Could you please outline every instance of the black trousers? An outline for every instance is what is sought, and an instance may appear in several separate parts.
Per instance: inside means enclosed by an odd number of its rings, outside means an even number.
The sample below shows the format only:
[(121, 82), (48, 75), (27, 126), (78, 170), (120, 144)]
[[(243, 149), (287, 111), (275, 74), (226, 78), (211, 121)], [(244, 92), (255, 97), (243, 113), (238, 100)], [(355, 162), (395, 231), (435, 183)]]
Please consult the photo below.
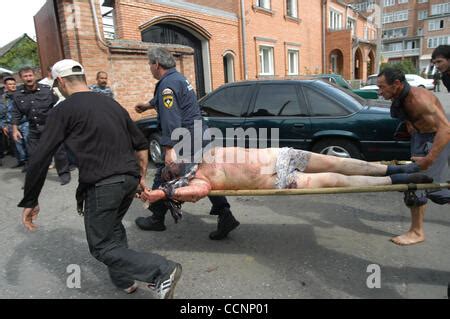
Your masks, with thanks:
[[(158, 201), (149, 206), (149, 210), (153, 213), (153, 219), (161, 221), (164, 221), (166, 213), (167, 213), (168, 209), (163, 201)], [(225, 196), (208, 196), (208, 198), (212, 204), (212, 210), (217, 210), (219, 214), (223, 208), (230, 208), (230, 205), (227, 200)], [(152, 189), (157, 189), (162, 183), (161, 173), (163, 168), (164, 168), (164, 164), (160, 163), (155, 165), (157, 169), (155, 175), (152, 187)]]
[[(69, 163), (68, 158), (64, 145), (61, 145), (55, 153), (54, 156), (56, 169), (59, 176), (64, 175), (62, 174), (70, 173)], [(30, 131), (27, 143), (28, 156), (31, 158), (33, 154), (37, 149), (40, 138), (40, 132)]]
[(86, 197), (84, 218), (87, 240), (90, 252), (95, 258), (107, 266), (111, 280), (118, 288), (125, 289), (131, 286), (135, 280), (146, 282), (155, 282), (159, 276), (167, 272), (174, 264), (158, 254), (138, 252), (128, 248), (126, 232), (122, 220), (133, 200), (139, 180), (135, 176), (125, 175), (116, 175), (103, 180), (88, 188), (86, 192)]

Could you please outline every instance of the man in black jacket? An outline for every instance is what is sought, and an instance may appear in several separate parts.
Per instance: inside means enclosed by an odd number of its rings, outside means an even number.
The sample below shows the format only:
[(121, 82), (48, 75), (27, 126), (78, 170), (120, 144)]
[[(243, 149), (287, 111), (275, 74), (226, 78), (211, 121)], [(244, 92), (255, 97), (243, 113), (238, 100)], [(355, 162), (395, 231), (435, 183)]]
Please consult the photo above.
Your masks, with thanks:
[(67, 99), (58, 106), (49, 112), (47, 124), (42, 134), (38, 149), (30, 160), (27, 172), (23, 198), (19, 205), (23, 209), (23, 224), (30, 230), (37, 228), (33, 222), (39, 211), (38, 197), (43, 186), (53, 152), (63, 143), (71, 150), (78, 160), (79, 168), (79, 186), (77, 192), (77, 199), (79, 203), (79, 212), (84, 214), (85, 229), (90, 252), (98, 260), (106, 264), (113, 284), (128, 293), (134, 292), (137, 288), (136, 280), (148, 283), (149, 288), (155, 288), (159, 298), (171, 298), (176, 284), (181, 275), (181, 266), (157, 254), (137, 252), (128, 248), (127, 237), (122, 220), (132, 202), (139, 184), (145, 190), (145, 178), (148, 161), (148, 149), (146, 139), (130, 118), (126, 110), (114, 100), (100, 93), (91, 92), (87, 86), (83, 68), (78, 62), (71, 60), (61, 60), (52, 67), (53, 77), (60, 91)]

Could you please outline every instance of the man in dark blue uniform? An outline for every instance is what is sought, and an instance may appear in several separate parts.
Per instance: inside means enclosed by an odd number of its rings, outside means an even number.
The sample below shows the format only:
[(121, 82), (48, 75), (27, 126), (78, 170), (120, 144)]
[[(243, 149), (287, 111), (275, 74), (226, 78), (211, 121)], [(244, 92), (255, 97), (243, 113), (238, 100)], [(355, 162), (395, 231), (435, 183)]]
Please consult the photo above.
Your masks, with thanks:
[[(18, 72), (24, 84), (18, 87), (13, 97), (12, 123), (13, 133), (13, 137), (16, 142), (21, 140), (23, 137), (18, 127), (21, 123), (24, 116), (29, 120), (29, 134), (27, 144), (28, 154), (30, 158), (36, 150), (42, 133), (45, 126), (48, 112), (50, 111), (58, 100), (49, 86), (37, 83), (35, 77), (34, 70), (29, 67), (25, 67)], [(68, 184), (71, 178), (68, 159), (63, 145), (55, 152), (55, 165), (62, 185)]]
[[(193, 87), (186, 78), (175, 69), (176, 63), (171, 53), (164, 48), (156, 47), (149, 50), (148, 54), (151, 72), (155, 79), (159, 80), (156, 86), (153, 99), (149, 102), (136, 105), (136, 111), (140, 113), (151, 108), (156, 108), (158, 115), (158, 120), (162, 134), (161, 143), (163, 149), (165, 166), (178, 161), (174, 147), (180, 140), (171, 137), (173, 131), (178, 128), (183, 128), (189, 130), (191, 141), (190, 154), (183, 154), (184, 158), (189, 157), (192, 163), (195, 157), (207, 143), (203, 138), (201, 142), (193, 140), (198, 135), (202, 136), (207, 127), (203, 122)], [(229, 232), (236, 228), (239, 224), (232, 214), (229, 203), (225, 197), (208, 197), (213, 205), (210, 213), (218, 216), (218, 229), (209, 235), (210, 239), (217, 240), (225, 238)], [(136, 225), (143, 230), (163, 231), (166, 229), (164, 221), (168, 208), (164, 201), (159, 201), (150, 205), (149, 210), (153, 212), (153, 216), (136, 218)], [(152, 189), (158, 188), (161, 184), (161, 172), (164, 165), (158, 165)], [(194, 132), (194, 121), (198, 121), (203, 124), (199, 127), (203, 132)]]

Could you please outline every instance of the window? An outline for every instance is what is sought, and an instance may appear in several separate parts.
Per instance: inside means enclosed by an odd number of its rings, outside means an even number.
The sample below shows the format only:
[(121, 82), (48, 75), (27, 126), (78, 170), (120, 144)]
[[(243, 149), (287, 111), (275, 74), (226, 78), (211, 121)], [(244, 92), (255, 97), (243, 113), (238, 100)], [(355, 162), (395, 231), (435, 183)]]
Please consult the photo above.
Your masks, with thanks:
[(409, 0), (398, 0), (399, 5), (400, 4), (403, 4), (408, 3)]
[(444, 28), (444, 21), (443, 19), (439, 19), (437, 20), (430, 20), (429, 23), (429, 31), (433, 31), (440, 30)]
[(249, 94), (254, 86), (248, 85), (241, 85), (239, 86), (233, 86), (222, 89), (217, 92), (206, 99), (201, 105), (202, 110), (206, 112), (210, 116), (225, 116), (240, 117), (244, 107), (247, 107), (247, 102)]
[(332, 10), (330, 10), (329, 28), (332, 30), (338, 30), (342, 29), (342, 13)]
[(450, 2), (448, 3), (444, 3), (433, 5), (431, 6), (432, 10), (431, 11), (431, 15), (435, 15), (442, 14), (450, 13)]
[(288, 75), (298, 75), (299, 73), (298, 63), (299, 57), (299, 51), (297, 50), (288, 50)]
[(418, 48), (418, 43), (415, 41), (407, 41), (406, 44), (406, 49), (409, 50), (410, 50)]
[(422, 11), (418, 11), (418, 20), (422, 20), (427, 18), (428, 14), (428, 11), (426, 10), (420, 10)]
[(260, 86), (260, 88), (255, 103), (254, 112), (253, 110), (252, 116), (301, 116), (300, 106), (298, 100), (296, 85), (270, 84)]
[(404, 21), (408, 20), (408, 10), (403, 10), (405, 11), (398, 11), (394, 13), (394, 21)]
[(427, 0), (418, 0), (418, 3), (426, 3), (429, 1)]
[[(352, 35), (354, 35), (355, 31), (355, 23), (356, 23), (354, 19), (348, 18), (347, 19), (347, 29), (351, 29), (352, 31)], [(367, 37), (364, 38), (367, 39)]]
[(314, 90), (308, 87), (304, 87), (304, 90), (306, 97), (311, 109), (311, 116), (343, 116), (348, 115), (348, 111), (334, 101)]
[(428, 48), (435, 48), (440, 45), (446, 45), (450, 44), (450, 36), (442, 36), (440, 37), (433, 37), (428, 39)]
[(395, 5), (395, 0), (384, 0), (384, 7), (393, 6)]
[(408, 20), (408, 10), (404, 10), (402, 11), (398, 11), (391, 13), (384, 14), (382, 18), (382, 22), (383, 24), (395, 22), (400, 21), (404, 21)]
[(404, 37), (408, 34), (407, 33), (408, 28), (395, 28), (397, 29), (393, 29), (385, 30), (383, 32), (383, 39), (387, 39), (400, 37)]
[(256, 2), (256, 6), (259, 7), (270, 10), (271, 9), (270, 0), (257, 0)]
[(274, 75), (274, 70), (273, 51), (273, 47), (263, 46), (262, 47), (261, 45), (259, 54), (260, 56), (260, 75)]
[(402, 42), (396, 42), (398, 43), (393, 43), (385, 44), (384, 46), (384, 50), (382, 51), (401, 51), (403, 50), (403, 46)]
[(297, 4), (297, 0), (286, 0), (286, 12), (287, 16), (297, 18), (298, 16)]

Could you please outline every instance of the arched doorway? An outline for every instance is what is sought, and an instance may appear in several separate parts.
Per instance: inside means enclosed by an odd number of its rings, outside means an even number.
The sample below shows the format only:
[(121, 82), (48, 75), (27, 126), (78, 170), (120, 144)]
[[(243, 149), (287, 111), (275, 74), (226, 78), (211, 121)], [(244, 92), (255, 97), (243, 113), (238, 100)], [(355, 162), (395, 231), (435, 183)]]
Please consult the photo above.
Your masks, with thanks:
[(360, 48), (357, 48), (355, 53), (354, 62), (354, 79), (361, 79), (362, 75), (362, 67), (363, 63), (362, 54)]
[(205, 82), (203, 62), (202, 41), (187, 30), (176, 25), (168, 23), (159, 23), (151, 26), (142, 31), (141, 36), (143, 42), (159, 43), (164, 44), (178, 44), (188, 46), (194, 49), (195, 76), (196, 82), (196, 91), (199, 98), (205, 95)]
[(233, 82), (235, 81), (234, 70), (234, 56), (232, 53), (228, 52), (223, 55), (224, 76), (224, 83), (228, 83)]
[(369, 76), (375, 73), (375, 56), (373, 51), (371, 50), (368, 55), (367, 70), (367, 75)]
[(330, 66), (329, 71), (330, 73), (341, 74), (343, 73), (343, 56), (342, 52), (338, 49), (334, 49), (336, 50), (331, 51), (330, 56), (330, 61), (329, 59)]

